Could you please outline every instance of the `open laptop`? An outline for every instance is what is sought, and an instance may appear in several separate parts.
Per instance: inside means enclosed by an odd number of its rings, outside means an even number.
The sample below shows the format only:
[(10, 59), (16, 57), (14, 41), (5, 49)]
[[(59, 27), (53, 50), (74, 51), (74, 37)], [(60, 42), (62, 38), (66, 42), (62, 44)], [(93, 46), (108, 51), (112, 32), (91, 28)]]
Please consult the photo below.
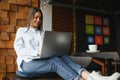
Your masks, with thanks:
[(41, 52), (41, 58), (46, 58), (54, 56), (61, 56), (69, 53), (71, 42), (72, 37), (72, 33), (70, 32), (61, 32), (49, 31), (45, 31), (44, 37), (43, 44)]

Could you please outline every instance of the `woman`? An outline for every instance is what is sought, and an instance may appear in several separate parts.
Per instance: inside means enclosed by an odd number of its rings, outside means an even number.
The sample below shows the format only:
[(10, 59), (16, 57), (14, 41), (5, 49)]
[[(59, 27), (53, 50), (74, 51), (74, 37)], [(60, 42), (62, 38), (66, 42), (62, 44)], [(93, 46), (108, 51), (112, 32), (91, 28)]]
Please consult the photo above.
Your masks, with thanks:
[(116, 72), (111, 76), (108, 77), (102, 76), (96, 72), (94, 71), (91, 73), (90, 73), (84, 68), (80, 65), (79, 65), (72, 60), (69, 56), (65, 55), (61, 57), (54, 57), (43, 59), (40, 58), (40, 53), (42, 45), (44, 34), (43, 28), (42, 27), (43, 15), (40, 9), (36, 8), (32, 8), (29, 13), (26, 25), (24, 26), (26, 27), (20, 27), (17, 32), (14, 44), (14, 48), (17, 54), (17, 57), (18, 71), (22, 71), (21, 72), (26, 74), (26, 77), (28, 77), (28, 75), (32, 77), (39, 77), (40, 74), (46, 74), (44, 73), (54, 72), (58, 74), (60, 76), (65, 80), (117, 80), (117, 79), (120, 75), (120, 74)]

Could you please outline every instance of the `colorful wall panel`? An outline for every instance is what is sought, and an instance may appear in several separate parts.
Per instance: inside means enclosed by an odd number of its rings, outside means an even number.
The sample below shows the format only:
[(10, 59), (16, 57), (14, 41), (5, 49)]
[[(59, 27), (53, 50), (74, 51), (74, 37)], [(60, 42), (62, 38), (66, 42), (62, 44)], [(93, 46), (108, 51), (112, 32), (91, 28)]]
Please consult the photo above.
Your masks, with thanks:
[(91, 15), (86, 15), (85, 19), (86, 19), (85, 23), (88, 24), (94, 24), (94, 17)]
[(85, 20), (86, 18), (85, 22), (86, 38), (87, 36), (86, 40), (87, 38), (87, 44), (94, 44), (101, 45), (110, 44), (110, 31), (109, 22), (108, 18), (107, 18), (100, 16), (89, 15), (85, 15)]

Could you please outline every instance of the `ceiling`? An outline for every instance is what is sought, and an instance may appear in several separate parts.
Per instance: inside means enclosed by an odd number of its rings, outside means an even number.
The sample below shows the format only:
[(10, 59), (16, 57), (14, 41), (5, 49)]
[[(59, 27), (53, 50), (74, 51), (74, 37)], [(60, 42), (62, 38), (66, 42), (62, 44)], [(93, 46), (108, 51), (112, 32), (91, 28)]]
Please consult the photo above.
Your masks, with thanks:
[(120, 11), (120, 5), (118, 1), (120, 0), (77, 0), (76, 5), (81, 7), (85, 7), (90, 9), (99, 10), (106, 12), (116, 13)]
[(75, 5), (76, 6), (73, 6), (73, 0), (51, 0), (52, 4), (55, 4), (53, 5), (58, 4), (60, 5), (58, 6), (70, 7), (76, 7), (77, 8), (91, 10), (101, 12), (106, 12), (114, 14), (116, 14), (120, 13), (120, 5), (119, 0), (76, 0)]

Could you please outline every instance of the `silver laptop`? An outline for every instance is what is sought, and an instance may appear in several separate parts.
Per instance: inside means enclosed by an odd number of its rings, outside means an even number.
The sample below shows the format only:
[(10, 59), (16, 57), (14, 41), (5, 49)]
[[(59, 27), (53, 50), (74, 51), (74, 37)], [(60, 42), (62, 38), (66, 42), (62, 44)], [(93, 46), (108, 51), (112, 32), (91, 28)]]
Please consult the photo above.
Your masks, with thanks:
[(67, 54), (69, 54), (71, 44), (72, 34), (71, 32), (59, 32), (49, 31), (45, 31), (44, 37), (43, 44), (41, 52), (41, 58), (45, 58), (55, 56), (61, 56)]

